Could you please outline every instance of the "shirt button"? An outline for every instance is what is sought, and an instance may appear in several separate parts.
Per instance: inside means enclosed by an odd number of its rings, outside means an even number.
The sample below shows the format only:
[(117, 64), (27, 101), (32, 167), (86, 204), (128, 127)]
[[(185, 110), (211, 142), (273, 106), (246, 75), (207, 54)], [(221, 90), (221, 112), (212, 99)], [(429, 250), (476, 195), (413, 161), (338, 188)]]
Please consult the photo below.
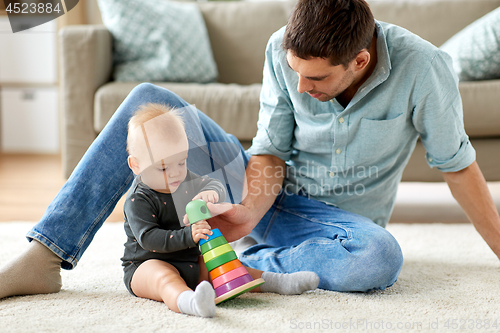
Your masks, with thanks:
[(342, 123), (340, 124), (344, 123), (344, 117), (343, 119), (342, 117), (338, 119), (339, 123)]
[(336, 152), (336, 154), (340, 154), (341, 153), (341, 149), (337, 149)]
[(433, 160), (430, 156), (428, 159), (429, 162), (432, 162)]
[(334, 176), (335, 178), (335, 173), (334, 172), (330, 172), (329, 175), (329, 176), (333, 178)]

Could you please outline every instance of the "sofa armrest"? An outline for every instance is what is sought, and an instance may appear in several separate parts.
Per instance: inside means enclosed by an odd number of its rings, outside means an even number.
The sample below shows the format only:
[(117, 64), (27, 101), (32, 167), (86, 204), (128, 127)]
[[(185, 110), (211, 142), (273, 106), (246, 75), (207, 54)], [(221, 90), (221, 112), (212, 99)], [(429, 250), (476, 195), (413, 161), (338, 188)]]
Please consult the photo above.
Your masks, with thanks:
[(98, 88), (110, 80), (112, 69), (112, 37), (109, 31), (102, 25), (83, 25), (79, 26), (69, 26), (62, 29), (59, 33), (59, 58), (61, 131), (61, 148), (63, 171), (65, 178), (69, 176), (87, 149), (96, 137), (96, 133), (93, 126), (94, 120), (94, 95)]

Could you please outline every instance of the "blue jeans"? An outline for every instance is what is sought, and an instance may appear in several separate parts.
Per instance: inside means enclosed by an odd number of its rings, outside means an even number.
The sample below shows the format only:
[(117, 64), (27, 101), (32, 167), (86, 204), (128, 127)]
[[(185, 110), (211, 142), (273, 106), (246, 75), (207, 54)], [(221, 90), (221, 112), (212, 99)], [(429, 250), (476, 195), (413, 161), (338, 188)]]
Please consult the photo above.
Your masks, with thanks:
[[(134, 88), (90, 147), (65, 184), (47, 209), (41, 220), (26, 236), (30, 239), (36, 239), (48, 247), (63, 260), (62, 267), (66, 269), (74, 268), (98, 230), (109, 215), (122, 195), (126, 193), (133, 179), (133, 174), (127, 164), (126, 142), (128, 121), (139, 105), (147, 103), (162, 103), (185, 110), (183, 114), (190, 147), (187, 164), (190, 170), (198, 174), (213, 174), (227, 184), (229, 201), (239, 203), (244, 171), (249, 158), (235, 137), (227, 133), (203, 113), (193, 108), (172, 92), (145, 82)], [(254, 230), (251, 235), (265, 244), (259, 244), (243, 252), (242, 261), (248, 266), (270, 271), (287, 272), (310, 270), (319, 273), (321, 288), (340, 291), (382, 289), (392, 285), (396, 280), (402, 265), (401, 251), (395, 239), (384, 229), (367, 219), (298, 195), (283, 193), (278, 196), (274, 205)]]
[(395, 283), (402, 267), (403, 259), (401, 250), (395, 238), (386, 230), (369, 219), (309, 198), (303, 193), (298, 195), (281, 191), (273, 205), (250, 234), (259, 244), (249, 248), (240, 255), (240, 260), (244, 265), (265, 271), (288, 273), (300, 271), (312, 271), (317, 273), (320, 278), (319, 288), (337, 291), (366, 291), (374, 289), (384, 289)]

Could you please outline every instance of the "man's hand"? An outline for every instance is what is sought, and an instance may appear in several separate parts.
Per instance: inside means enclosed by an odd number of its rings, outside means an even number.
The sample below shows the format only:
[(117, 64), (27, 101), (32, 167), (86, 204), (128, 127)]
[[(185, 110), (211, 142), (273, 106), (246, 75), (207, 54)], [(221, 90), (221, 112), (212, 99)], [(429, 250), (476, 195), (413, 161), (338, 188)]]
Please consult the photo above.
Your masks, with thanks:
[[(228, 203), (212, 204), (214, 203), (207, 203), (207, 207), (211, 213), (210, 223), (214, 228), (218, 228), (229, 243), (249, 234), (255, 226), (252, 213), (248, 208), (240, 204), (235, 205)], [(186, 214), (183, 218), (183, 222), (187, 227), (190, 224)], [(198, 225), (197, 223), (192, 226)]]
[(279, 158), (271, 155), (259, 155), (251, 157), (246, 169), (244, 185), (244, 198), (241, 203), (233, 205), (227, 203), (215, 204), (206, 204), (213, 216), (210, 220), (211, 225), (220, 229), (224, 236), (229, 241), (234, 241), (249, 234), (273, 204), (281, 188), (285, 172), (285, 162)]
[(213, 217), (210, 220), (211, 225), (215, 228), (219, 228), (221, 232), (229, 243), (249, 234), (260, 220), (255, 221), (253, 212), (247, 207), (241, 204), (236, 204), (224, 203), (216, 204), (208, 203), (207, 206)]
[(213, 190), (207, 190), (209, 191), (205, 191), (201, 192), (195, 196), (192, 200), (194, 200), (201, 199), (207, 203), (209, 202), (212, 203), (217, 203), (219, 199), (219, 196), (217, 192)]
[(197, 245), (201, 238), (202, 239), (208, 240), (208, 235), (212, 235), (213, 233), (210, 226), (205, 220), (201, 220), (191, 226), (191, 231), (193, 240)]
[[(219, 228), (221, 232), (229, 243), (249, 234), (273, 204), (281, 188), (285, 172), (285, 162), (277, 157), (270, 155), (258, 155), (250, 158), (246, 171), (243, 191), (246, 195), (241, 204), (220, 203), (216, 204), (208, 202), (207, 207), (213, 216), (210, 220), (210, 225), (215, 228)], [(184, 216), (184, 224), (189, 225), (187, 216)]]

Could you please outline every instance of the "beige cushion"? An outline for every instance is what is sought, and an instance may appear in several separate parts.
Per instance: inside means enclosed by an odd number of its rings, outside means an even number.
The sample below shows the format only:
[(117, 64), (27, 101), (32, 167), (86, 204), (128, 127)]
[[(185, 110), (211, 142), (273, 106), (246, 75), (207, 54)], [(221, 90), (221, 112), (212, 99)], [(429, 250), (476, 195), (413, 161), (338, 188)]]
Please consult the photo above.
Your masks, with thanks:
[[(261, 85), (257, 84), (246, 86), (218, 84), (213, 84), (155, 83), (160, 86), (170, 89), (208, 115), (226, 131), (234, 134), (241, 140), (251, 140), (255, 134), (259, 108), (259, 96)], [(477, 82), (461, 82), (459, 87), (462, 96), (464, 111), (464, 119), (466, 131), (470, 137), (488, 137), (500, 135), (500, 109), (498, 105), (498, 93), (500, 89), (500, 80), (490, 80)], [(111, 116), (128, 94), (138, 83), (132, 83), (110, 82), (102, 86), (96, 94), (95, 102), (94, 129), (98, 134), (109, 120)]]
[[(499, 164), (500, 166), (500, 154), (498, 154), (500, 141), (498, 138), (492, 138), (476, 139), (472, 138), (471, 143), (476, 151), (476, 160), (481, 169), (484, 176), (488, 181), (500, 181)], [(419, 141), (403, 173), (402, 181), (427, 181), (438, 182), (443, 181), (441, 172), (435, 168), (430, 168), (426, 160), (426, 153), (424, 148), (420, 141)]]
[(260, 2), (207, 2), (198, 4), (205, 20), (214, 56), (219, 72), (218, 82), (225, 83), (235, 83), (244, 85), (262, 82), (262, 73), (264, 62), (264, 51), (270, 36), (277, 30), (286, 24), (289, 13), (294, 5), (294, 1), (272, 1), (264, 3)]
[(464, 121), (467, 134), (471, 137), (485, 137), (500, 136), (500, 102), (499, 98), (500, 92), (500, 80), (484, 80), (486, 81), (464, 82), (460, 82), (459, 87), (462, 98), (464, 111)]
[(466, 26), (482, 16), (500, 6), (500, 0), (419, 0), (367, 0), (376, 19), (401, 26), (429, 41), (436, 46), (440, 46), (451, 37)]
[[(211, 84), (179, 83), (154, 83), (174, 92), (189, 103), (193, 104), (211, 118), (227, 132), (235, 134), (240, 140), (251, 140), (255, 135), (257, 128), (256, 124), (259, 110), (259, 97), (261, 85), (257, 84), (243, 86), (232, 84), (221, 84), (217, 83)], [(96, 94), (95, 102), (94, 129), (98, 133), (102, 130), (113, 114), (128, 94), (138, 83), (110, 82), (100, 87)]]

